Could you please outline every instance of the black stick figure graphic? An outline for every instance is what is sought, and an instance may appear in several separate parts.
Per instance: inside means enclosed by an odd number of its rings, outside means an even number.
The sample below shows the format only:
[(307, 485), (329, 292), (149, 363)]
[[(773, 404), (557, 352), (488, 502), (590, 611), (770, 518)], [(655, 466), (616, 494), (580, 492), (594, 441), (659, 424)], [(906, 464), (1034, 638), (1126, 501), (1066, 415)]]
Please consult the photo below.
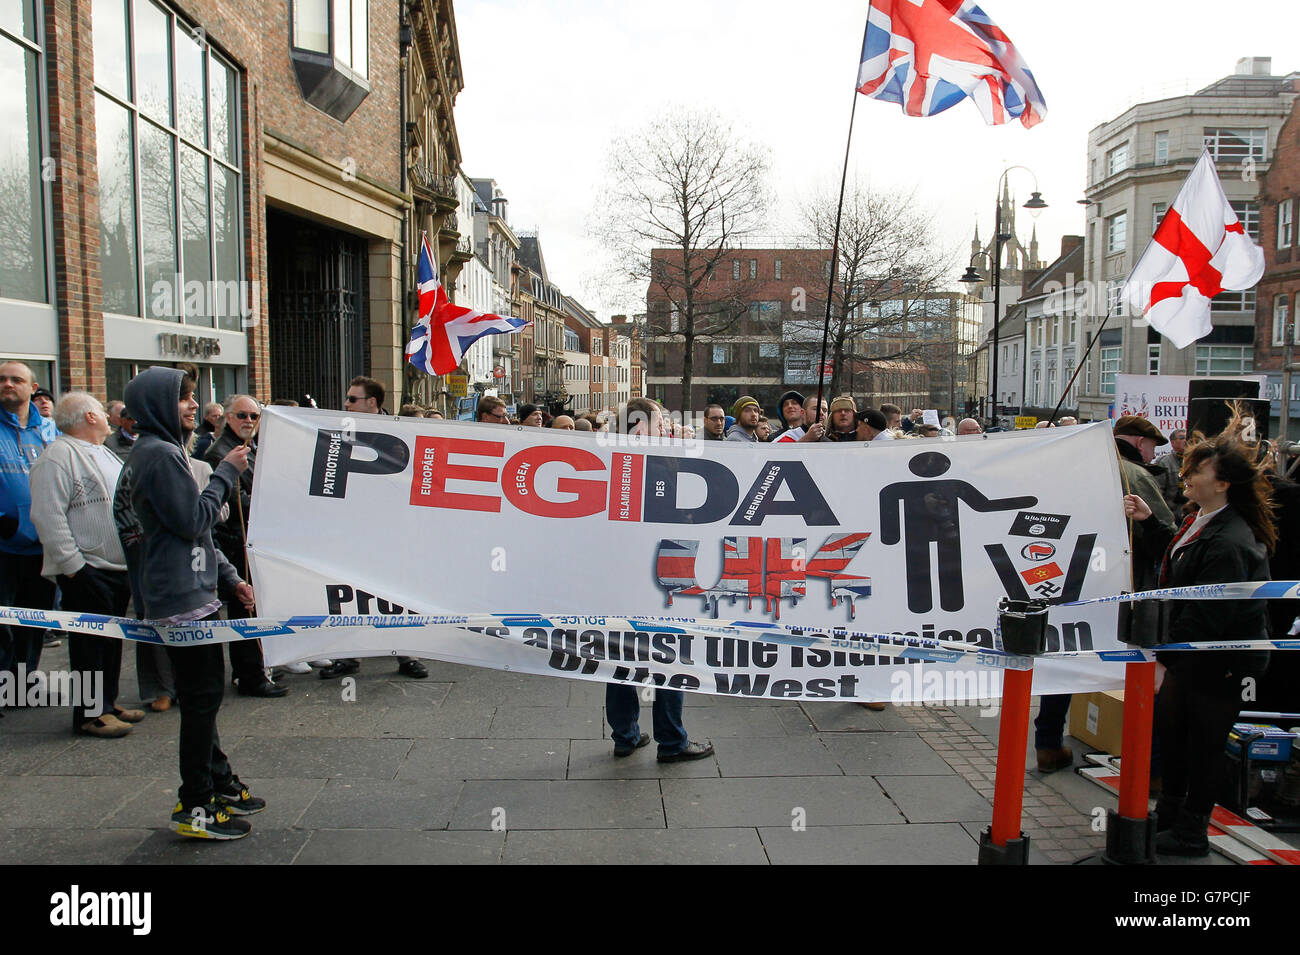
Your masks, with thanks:
[(968, 482), (957, 480), (933, 480), (949, 470), (951, 463), (947, 456), (938, 452), (923, 452), (912, 457), (908, 465), (912, 473), (928, 480), (895, 482), (880, 491), (881, 539), (886, 546), (900, 542), (900, 504), (905, 534), (905, 557), (909, 610), (914, 613), (930, 612), (933, 606), (930, 544), (937, 544), (938, 584), (941, 608), (945, 611), (960, 611), (964, 605), (958, 502), (964, 502), (975, 511), (984, 512), (1027, 508), (1037, 505), (1037, 498), (1032, 496), (998, 499), (989, 499)]

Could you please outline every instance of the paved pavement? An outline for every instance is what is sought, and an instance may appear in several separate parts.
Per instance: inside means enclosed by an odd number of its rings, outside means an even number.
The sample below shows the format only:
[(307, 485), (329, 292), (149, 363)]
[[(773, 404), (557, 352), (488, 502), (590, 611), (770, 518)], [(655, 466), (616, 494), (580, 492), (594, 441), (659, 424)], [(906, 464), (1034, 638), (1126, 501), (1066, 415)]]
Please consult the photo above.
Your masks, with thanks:
[[(990, 822), (998, 723), (972, 707), (892, 707), (878, 714), (846, 703), (795, 703), (687, 695), (686, 724), (692, 738), (713, 740), (715, 756), (691, 763), (658, 764), (653, 745), (616, 761), (603, 719), (603, 685), (433, 663), (425, 682), (397, 677), (395, 661), (369, 659), (355, 683), (355, 701), (344, 701), (340, 682), (290, 675), (291, 696), (277, 700), (248, 699), (229, 693), (218, 724), (236, 772), (269, 804), (242, 842), (211, 844), (182, 839), (165, 828), (175, 797), (178, 711), (150, 715), (128, 738), (103, 740), (72, 736), (67, 709), (8, 710), (0, 725), (0, 864), (73, 863), (805, 863), (975, 864), (979, 832)], [(1092, 831), (1093, 809), (1113, 805), (1111, 796), (1071, 772), (1026, 774), (1024, 830), (1031, 836), (1031, 862), (1068, 863), (1104, 845), (1104, 834)], [(121, 702), (135, 700), (133, 652), (129, 650)], [(43, 668), (66, 667), (65, 648), (44, 655)]]

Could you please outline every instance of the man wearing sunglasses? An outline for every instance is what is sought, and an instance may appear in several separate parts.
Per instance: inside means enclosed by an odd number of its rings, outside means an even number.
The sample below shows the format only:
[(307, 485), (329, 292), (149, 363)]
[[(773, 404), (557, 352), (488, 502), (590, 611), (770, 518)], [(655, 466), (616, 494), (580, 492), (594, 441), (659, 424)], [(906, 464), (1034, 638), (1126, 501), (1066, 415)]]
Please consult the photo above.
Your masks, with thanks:
[[(248, 395), (237, 394), (227, 397), (224, 404), (225, 426), (207, 450), (205, 460), (215, 468), (230, 451), (245, 445), (249, 447), (247, 466), (231, 494), (228, 518), (214, 526), (213, 533), (214, 543), (241, 575), (246, 576), (245, 542), (250, 508), (256, 450), (256, 440), (261, 408), (257, 401)], [(241, 695), (261, 697), (280, 697), (288, 694), (288, 687), (274, 683), (267, 677), (260, 639), (230, 642), (228, 646), (233, 680)], [(227, 601), (226, 609), (229, 620), (249, 616), (241, 604)]]
[[(383, 408), (386, 393), (383, 383), (369, 377), (357, 376), (351, 380), (345, 398), (345, 413), (381, 414), (386, 413)], [(328, 679), (351, 675), (360, 672), (360, 661), (355, 658), (337, 658), (331, 665), (320, 670), (321, 678)], [(416, 679), (428, 678), (428, 670), (421, 661), (414, 658), (399, 656), (398, 674)]]
[(510, 420), (505, 402), (497, 396), (484, 396), (478, 403), (477, 408), (476, 421), (480, 423), (495, 424), (509, 424)]

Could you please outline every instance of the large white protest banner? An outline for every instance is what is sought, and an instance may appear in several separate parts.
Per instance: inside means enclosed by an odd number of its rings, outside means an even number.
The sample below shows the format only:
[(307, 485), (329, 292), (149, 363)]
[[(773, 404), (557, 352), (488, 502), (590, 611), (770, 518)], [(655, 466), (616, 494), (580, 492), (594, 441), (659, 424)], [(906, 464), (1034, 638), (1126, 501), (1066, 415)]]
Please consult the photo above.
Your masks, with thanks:
[[(1112, 418), (1135, 415), (1147, 418), (1166, 436), (1173, 431), (1187, 428), (1190, 376), (1117, 374)], [(1244, 375), (1233, 378), (1202, 378), (1197, 380), (1245, 380), (1258, 381), (1263, 389), (1266, 377), (1260, 375)]]
[[(947, 641), (994, 650), (998, 599), (1040, 597), (1055, 603), (1128, 591), (1130, 578), (1117, 460), (1106, 425), (965, 437), (861, 444), (758, 444), (694, 442), (274, 408), (263, 418), (248, 539), (260, 616), (273, 619), (309, 614), (521, 614), (497, 628), (333, 628), (265, 640), (268, 663), (328, 656), (406, 655), (597, 680), (631, 680), (709, 692), (810, 699), (942, 699), (999, 696), (1001, 683), (970, 663), (920, 662), (867, 652), (868, 644), (840, 637), (847, 630)], [(1052, 609), (1048, 650), (1118, 650), (1114, 603)], [(1122, 668), (1090, 657), (1038, 661), (1035, 692), (1085, 691), (1122, 685)], [(776, 622), (816, 639), (809, 647), (745, 637), (745, 627)], [(667, 618), (697, 618), (700, 626), (734, 625), (709, 637)], [(645, 617), (629, 631), (604, 628), (606, 618)]]

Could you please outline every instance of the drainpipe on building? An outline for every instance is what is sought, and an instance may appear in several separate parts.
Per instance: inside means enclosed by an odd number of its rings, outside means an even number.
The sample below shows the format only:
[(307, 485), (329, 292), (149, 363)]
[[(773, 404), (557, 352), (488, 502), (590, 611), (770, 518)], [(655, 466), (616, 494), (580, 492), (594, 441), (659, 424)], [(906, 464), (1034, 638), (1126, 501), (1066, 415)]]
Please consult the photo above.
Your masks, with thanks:
[[(399, 188), (405, 198), (407, 191), (408, 180), (406, 161), (408, 147), (406, 114), (407, 108), (406, 74), (412, 37), (405, 4), (399, 6)], [(403, 351), (400, 366), (402, 370), (394, 384), (402, 384), (406, 376), (405, 344), (410, 331), (407, 327), (408, 306), (408, 235), (411, 228), (411, 209), (409, 203), (403, 208), (402, 217), (403, 226), (400, 243), (401, 297), (400, 301), (402, 336), (399, 344)], [(401, 399), (406, 400), (407, 388), (401, 387)]]
[[(1284, 328), (1283, 360), (1280, 401), (1280, 425), (1276, 443), (1279, 450), (1279, 465), (1285, 467), (1285, 456), (1290, 449), (1289, 433), (1290, 415), (1290, 400), (1294, 353), (1293, 344), (1296, 326), (1292, 323), (1287, 323)], [(1296, 468), (1296, 463), (1285, 470), (1286, 477), (1291, 477)]]

